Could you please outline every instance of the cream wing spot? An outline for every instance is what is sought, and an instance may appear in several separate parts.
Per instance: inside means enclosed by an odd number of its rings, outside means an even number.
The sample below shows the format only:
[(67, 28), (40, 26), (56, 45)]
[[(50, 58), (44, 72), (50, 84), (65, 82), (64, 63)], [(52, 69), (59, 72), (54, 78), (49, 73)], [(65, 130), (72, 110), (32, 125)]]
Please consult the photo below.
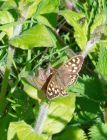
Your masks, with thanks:
[(77, 71), (75, 69), (71, 72), (75, 73)]
[(54, 94), (52, 92), (48, 92), (48, 95), (51, 96)]
[(80, 63), (80, 59), (78, 57), (76, 63), (79, 64)]
[(76, 61), (73, 57), (72, 61), (75, 62)]
[(79, 68), (75, 67), (73, 68), (77, 70)]
[(68, 61), (68, 65), (71, 65), (73, 63), (69, 62)]
[(48, 91), (51, 91), (51, 88), (49, 86)]
[(55, 94), (57, 94), (57, 90), (55, 90)]
[(73, 63), (72, 66), (73, 67), (75, 67), (77, 65)]
[(52, 85), (54, 84), (50, 83), (50, 87), (54, 86)]
[(60, 93), (58, 91), (57, 93), (57, 88), (54, 93), (57, 95)]
[(57, 89), (57, 93), (59, 93), (59, 89)]
[(53, 92), (55, 90), (53, 86), (52, 89)]

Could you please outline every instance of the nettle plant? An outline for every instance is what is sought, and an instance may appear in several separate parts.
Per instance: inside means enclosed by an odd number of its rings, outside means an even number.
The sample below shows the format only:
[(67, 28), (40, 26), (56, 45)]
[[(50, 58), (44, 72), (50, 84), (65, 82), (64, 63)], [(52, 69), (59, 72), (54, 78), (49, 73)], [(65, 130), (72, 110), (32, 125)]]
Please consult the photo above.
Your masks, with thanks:
[[(78, 0), (74, 1), (66, 0), (61, 1), (59, 0), (2, 0), (0, 3), (0, 77), (1, 81), (0, 88), (1, 86), (0, 99), (0, 139), (3, 140), (7, 139), (8, 140), (17, 139), (21, 140), (25, 139), (36, 140), (86, 140), (88, 139), (93, 140), (107, 140), (107, 64), (107, 43), (106, 39), (107, 35), (106, 16), (106, 0)], [(40, 89), (46, 79), (46, 75), (49, 65), (57, 71), (60, 72), (60, 68), (64, 68), (62, 63), (72, 60), (68, 65), (76, 61), (70, 58), (74, 55), (72, 54), (78, 54), (83, 57), (84, 62), (79, 68), (76, 74), (80, 73), (76, 83), (66, 88), (66, 90), (69, 95), (64, 97), (60, 96), (54, 99), (50, 100), (46, 97), (46, 93)], [(56, 79), (61, 79), (56, 82), (55, 78), (53, 78), (57, 84), (61, 85), (65, 79), (57, 77)], [(66, 76), (64, 75), (67, 80), (69, 74), (66, 67)], [(79, 73), (80, 67), (82, 67), (81, 71)], [(75, 78), (77, 76), (71, 75)]]

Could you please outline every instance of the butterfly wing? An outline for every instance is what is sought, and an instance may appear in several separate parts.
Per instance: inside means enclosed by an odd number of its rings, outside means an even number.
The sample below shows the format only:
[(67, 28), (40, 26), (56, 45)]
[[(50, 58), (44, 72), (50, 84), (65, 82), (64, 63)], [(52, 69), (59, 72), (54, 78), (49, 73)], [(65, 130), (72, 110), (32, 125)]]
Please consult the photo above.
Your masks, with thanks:
[(57, 74), (53, 75), (49, 83), (48, 84), (47, 88), (46, 93), (47, 98), (51, 100), (52, 99), (57, 97), (61, 95), (62, 96), (67, 96), (67, 93), (63, 90), (65, 90), (65, 86), (63, 84), (60, 80)]
[(64, 64), (63, 65), (59, 67), (57, 71), (59, 76), (62, 80), (64, 85), (67, 86), (73, 84), (76, 80), (78, 76), (78, 72), (79, 72), (82, 66), (84, 60), (82, 55), (77, 55), (73, 57)]

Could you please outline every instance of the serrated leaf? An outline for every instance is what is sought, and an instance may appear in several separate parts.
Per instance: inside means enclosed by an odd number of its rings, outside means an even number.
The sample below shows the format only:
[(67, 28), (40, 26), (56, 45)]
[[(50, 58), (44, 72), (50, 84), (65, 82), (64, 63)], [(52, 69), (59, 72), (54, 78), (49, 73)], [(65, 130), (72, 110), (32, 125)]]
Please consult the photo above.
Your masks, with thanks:
[(77, 43), (80, 47), (83, 51), (84, 50), (86, 46), (87, 41), (88, 27), (87, 21), (85, 19), (85, 23), (82, 25), (80, 22), (81, 19), (85, 17), (83, 14), (79, 13), (69, 10), (65, 10), (60, 13), (63, 17), (64, 15), (64, 17), (68, 23), (72, 26), (73, 26), (75, 33), (74, 31), (74, 36)]
[(76, 98), (74, 94), (70, 95), (72, 96), (62, 97), (52, 100), (54, 101), (51, 101), (51, 103), (49, 107), (48, 116), (46, 120), (44, 125), (43, 132), (44, 132), (50, 135), (60, 132), (72, 118), (73, 117), (73, 113), (75, 109), (75, 100)]
[(93, 33), (91, 34), (91, 38), (100, 38), (102, 40), (98, 43), (100, 44), (104, 44), (106, 42), (107, 44), (106, 38), (107, 40), (107, 25), (105, 24), (98, 26), (95, 28)]
[(99, 103), (94, 101), (95, 100), (91, 100), (89, 97), (89, 99), (85, 97), (77, 97), (76, 103), (78, 104), (76, 104), (77, 106), (77, 107), (78, 121), (77, 119), (78, 123), (80, 120), (80, 122), (84, 121), (82, 122), (86, 121), (85, 122), (89, 120), (89, 119), (92, 120), (94, 118), (98, 117), (99, 111), (101, 113), (100, 107)]
[(53, 36), (52, 35), (47, 28), (43, 25), (37, 25), (31, 28), (26, 31), (25, 31), (20, 35), (11, 39), (9, 42), (12, 46), (24, 49), (30, 49), (36, 47), (50, 47), (54, 46), (57, 41), (55, 43), (55, 40), (53, 40)]
[(85, 76), (84, 74), (83, 77), (82, 77), (79, 79), (78, 79), (77, 83), (73, 86), (69, 88), (69, 92), (78, 93), (84, 96), (84, 95), (92, 99), (99, 101), (106, 100), (103, 89), (100, 79), (97, 78), (99, 77), (90, 77), (87, 75)]
[[(14, 19), (11, 14), (7, 11), (0, 11), (0, 23), (1, 25), (13, 22), (14, 20)], [(12, 37), (13, 33), (13, 27), (10, 27), (6, 29), (2, 29), (2, 31), (6, 32), (6, 34), (10, 37)]]
[(103, 78), (103, 79), (107, 81), (107, 48), (103, 46), (100, 46), (100, 50), (98, 56), (98, 61), (96, 66), (96, 70)]
[[(96, 28), (101, 25), (104, 25), (106, 21), (106, 16), (105, 12), (103, 12), (101, 13), (96, 15), (92, 25), (90, 29), (90, 32), (93, 33)], [(99, 19), (100, 19), (100, 20), (99, 21)]]
[(86, 134), (85, 133), (81, 128), (77, 127), (69, 127), (67, 128), (59, 134), (54, 137), (53, 140), (71, 140), (72, 137), (72, 140), (87, 140)]
[(90, 138), (90, 140), (106, 140), (107, 138), (107, 124), (102, 123), (98, 123), (100, 124), (97, 124), (91, 127), (90, 130), (89, 134)]
[(9, 126), (8, 131), (7, 140), (11, 140), (15, 138), (18, 138), (18, 140), (25, 140), (23, 139), (30, 140), (47, 140), (47, 137), (43, 135), (39, 134), (36, 133), (31, 126), (27, 124), (23, 121), (18, 121), (20, 122), (11, 122)]

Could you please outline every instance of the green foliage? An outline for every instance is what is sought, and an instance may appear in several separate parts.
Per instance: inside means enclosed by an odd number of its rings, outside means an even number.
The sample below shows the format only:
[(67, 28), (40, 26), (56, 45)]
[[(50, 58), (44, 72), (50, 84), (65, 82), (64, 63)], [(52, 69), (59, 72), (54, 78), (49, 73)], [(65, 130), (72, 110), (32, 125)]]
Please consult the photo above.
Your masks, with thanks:
[(40, 102), (41, 101), (40, 96), (40, 95), (43, 96), (43, 94), (40, 90), (40, 92), (35, 88), (33, 86), (29, 85), (30, 84), (26, 82), (28, 81), (22, 80), (23, 86), (24, 84), (24, 89), (25, 93), (26, 93), (32, 98), (39, 101)]
[[(97, 27), (101, 25), (105, 24), (106, 20), (106, 16), (104, 12), (97, 14), (95, 18), (91, 27), (91, 33), (93, 33), (96, 28)], [(99, 21), (99, 19), (100, 19), (100, 20)]]
[[(14, 19), (12, 15), (7, 11), (0, 11), (0, 24), (2, 25), (8, 23), (14, 22)], [(7, 29), (3, 29), (2, 31), (6, 32), (9, 37), (11, 37), (13, 33), (13, 27), (11, 27)]]
[(98, 61), (96, 66), (96, 70), (102, 77), (106, 82), (107, 80), (107, 64), (106, 66), (107, 62), (107, 49), (104, 45), (100, 47), (100, 50), (98, 56)]
[(15, 1), (13, 0), (5, 0), (7, 1), (3, 0), (6, 1), (2, 4), (1, 9), (3, 10), (7, 10), (12, 9), (17, 7), (17, 5)]
[(81, 77), (75, 85), (69, 88), (69, 89), (71, 92), (71, 93), (73, 92), (78, 93), (82, 95), (92, 99), (93, 100), (95, 100), (100, 101), (105, 100), (104, 94), (103, 91), (103, 87), (99, 78), (98, 80), (98, 77), (94, 76), (95, 77), (90, 77), (86, 75), (87, 76), (83, 75), (83, 77)]
[(83, 25), (80, 23), (80, 19), (81, 21), (83, 17), (84, 18), (85, 15), (84, 14), (75, 12), (70, 10), (65, 10), (67, 11), (63, 11), (62, 10), (61, 15), (63, 15), (65, 19), (66, 19), (69, 24), (73, 26), (75, 33), (74, 34), (75, 40), (76, 40), (78, 45), (79, 45), (82, 50), (84, 50), (86, 45), (87, 39), (88, 27), (88, 25), (85, 19), (85, 23)]
[(58, 99), (54, 99), (51, 103), (49, 107), (48, 116), (45, 123), (43, 128), (43, 132), (44, 132), (50, 135), (60, 132), (72, 118), (73, 117), (73, 113), (75, 109), (75, 95), (71, 95), (73, 96), (64, 97), (66, 98), (61, 97)]
[(93, 126), (89, 129), (90, 133), (89, 131), (90, 140), (106, 140), (107, 138), (107, 124), (102, 123), (98, 123), (100, 124), (97, 124)]
[(36, 47), (42, 47), (40, 46), (45, 47), (49, 47), (47, 46), (51, 47), (56, 44), (53, 44), (57, 42), (53, 41), (53, 38), (49, 33), (48, 29), (43, 25), (37, 25), (33, 27), (26, 31), (22, 33), (23, 34), (19, 36), (11, 39), (9, 43), (15, 47), (21, 48), (24, 49), (30, 49)]
[(72, 140), (81, 140), (79, 139), (83, 140), (87, 140), (87, 138), (84, 132), (81, 128), (77, 127), (70, 127), (66, 128), (61, 134), (55, 136), (53, 140), (67, 140), (65, 139), (70, 140), (71, 140), (72, 137)]
[(53, 29), (56, 27), (57, 23), (57, 18), (56, 20), (57, 14), (55, 13), (47, 13), (49, 14), (45, 14), (37, 16), (36, 19), (38, 22), (38, 23), (43, 24)]
[(45, 1), (41, 1), (40, 6), (38, 9), (38, 10), (40, 14), (53, 13), (58, 11), (58, 9), (60, 2), (59, 0), (54, 0), (54, 4), (51, 0), (43, 0)]
[[(107, 2), (103, 0), (71, 0), (64, 1), (56, 0), (1, 0), (0, 3), (0, 82), (0, 139), (3, 140), (7, 139), (8, 140), (17, 139), (21, 140), (25, 139), (38, 140), (87, 140), (85, 139), (94, 140), (106, 140), (107, 134), (106, 124), (107, 112), (107, 46), (107, 34), (106, 17)], [(35, 86), (29, 79), (29, 76), (39, 78), (38, 82), (42, 88), (45, 81), (50, 74), (47, 70), (48, 66), (57, 68), (62, 64), (67, 61), (68, 57), (67, 56), (71, 57), (74, 51), (77, 55), (81, 50), (86, 56), (83, 65), (76, 83), (65, 90), (67, 90), (69, 94), (65, 97), (59, 97), (50, 101), (46, 97), (44, 92), (38, 87), (36, 82)], [(99, 41), (93, 48), (93, 43), (98, 37)], [(46, 104), (47, 108), (41, 111), (42, 105)], [(44, 73), (38, 74), (41, 67), (44, 71)], [(91, 39), (92, 46), (86, 44)], [(70, 5), (65, 4), (67, 1)]]
[(21, 15), (25, 18), (26, 18), (26, 19), (31, 17), (37, 10), (38, 6), (41, 1), (42, 0), (32, 1), (27, 1), (25, 2), (24, 0), (20, 0), (22, 1), (19, 1), (19, 5), (18, 10), (19, 10)]
[(20, 121), (18, 122), (14, 122), (10, 123), (9, 130), (8, 128), (8, 133), (7, 140), (16, 139), (21, 140), (23, 139), (30, 140), (28, 139), (33, 140), (37, 140), (35, 139), (40, 140), (47, 140), (47, 137), (43, 136), (40, 135), (35, 132), (30, 125), (26, 124), (24, 121)]

